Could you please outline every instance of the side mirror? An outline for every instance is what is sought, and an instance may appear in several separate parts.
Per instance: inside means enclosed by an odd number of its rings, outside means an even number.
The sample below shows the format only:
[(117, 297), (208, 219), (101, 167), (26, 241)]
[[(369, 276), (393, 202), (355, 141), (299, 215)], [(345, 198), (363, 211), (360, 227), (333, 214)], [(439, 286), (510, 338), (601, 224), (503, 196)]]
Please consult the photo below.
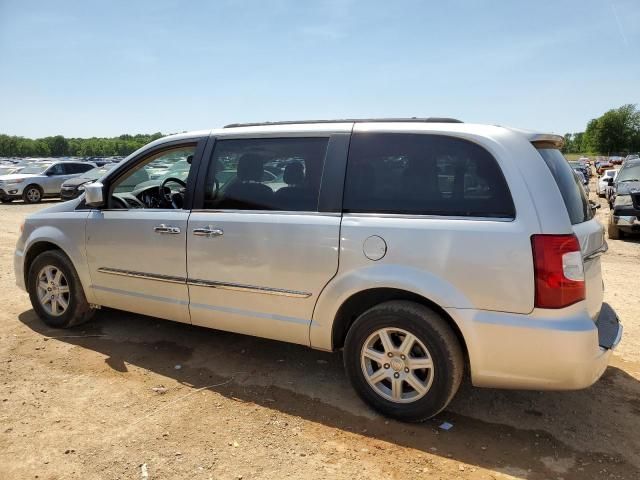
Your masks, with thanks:
[(105, 203), (104, 198), (104, 185), (99, 182), (93, 182), (85, 186), (85, 201), (86, 205), (91, 207), (98, 208), (104, 206)]
[(612, 177), (608, 177), (606, 181), (607, 184), (611, 186), (612, 185), (614, 184), (614, 179)]

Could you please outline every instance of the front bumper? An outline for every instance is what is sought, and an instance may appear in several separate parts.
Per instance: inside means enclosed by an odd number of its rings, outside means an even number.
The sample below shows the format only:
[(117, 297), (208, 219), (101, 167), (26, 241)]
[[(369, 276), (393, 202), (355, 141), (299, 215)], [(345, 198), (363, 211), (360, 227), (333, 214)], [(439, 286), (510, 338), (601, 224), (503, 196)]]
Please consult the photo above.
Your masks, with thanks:
[(60, 192), (60, 198), (63, 200), (69, 200), (77, 198), (82, 192), (78, 191), (79, 190), (75, 188), (71, 189), (62, 188)]
[(0, 187), (0, 199), (16, 199), (20, 198), (22, 193), (20, 189), (16, 186), (17, 187), (11, 186), (2, 186), (4, 187)]
[(612, 222), (622, 230), (628, 232), (640, 232), (640, 210), (633, 208), (625, 208), (615, 207), (612, 213)]
[(16, 284), (22, 290), (26, 291), (25, 279), (24, 270), (24, 253), (21, 249), (16, 249), (14, 255), (14, 269)]
[(611, 353), (621, 340), (623, 330), (616, 314), (608, 304), (603, 304), (597, 320), (593, 322), (580, 303), (566, 309), (556, 311), (536, 309), (529, 315), (523, 315), (473, 310), (450, 309), (453, 317), (458, 319), (464, 327), (462, 332), (467, 342), (473, 384), (480, 387), (546, 390), (574, 390), (588, 387), (597, 381), (606, 370)]

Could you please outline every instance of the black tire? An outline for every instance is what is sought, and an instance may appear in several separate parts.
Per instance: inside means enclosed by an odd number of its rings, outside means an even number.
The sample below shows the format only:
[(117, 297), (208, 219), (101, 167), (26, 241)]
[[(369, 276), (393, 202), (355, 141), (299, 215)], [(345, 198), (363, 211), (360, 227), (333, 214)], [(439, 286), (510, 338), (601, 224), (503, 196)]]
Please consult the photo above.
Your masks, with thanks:
[(608, 229), (608, 233), (609, 239), (614, 240), (618, 240), (622, 238), (623, 237), (623, 233), (615, 223), (613, 223), (613, 212), (611, 212), (609, 217)]
[[(29, 185), (24, 189), (22, 197), (24, 202), (30, 204), (40, 203), (42, 201), (43, 193), (42, 189), (37, 185)], [(37, 192), (37, 195), (34, 193)]]
[[(436, 415), (448, 405), (459, 388), (463, 376), (464, 366), (464, 358), (461, 346), (454, 332), (440, 315), (423, 305), (408, 301), (389, 301), (376, 306), (363, 313), (354, 323), (348, 331), (344, 349), (344, 361), (346, 372), (354, 388), (361, 398), (375, 409), (385, 415), (402, 421), (417, 422), (426, 420)], [(383, 328), (399, 328), (412, 334), (425, 345), (433, 362), (433, 380), (430, 387), (424, 396), (410, 403), (398, 403), (385, 398), (370, 386), (366, 379), (361, 362), (361, 354), (363, 347), (369, 336)]]
[[(49, 326), (57, 328), (68, 328), (88, 321), (94, 314), (87, 301), (80, 281), (76, 271), (68, 257), (60, 251), (56, 250), (44, 252), (37, 256), (30, 266), (27, 279), (27, 288), (32, 306), (39, 317)], [(60, 315), (56, 316), (51, 314), (42, 306), (38, 297), (38, 273), (47, 266), (52, 266), (61, 271), (65, 278), (69, 289), (68, 308)]]

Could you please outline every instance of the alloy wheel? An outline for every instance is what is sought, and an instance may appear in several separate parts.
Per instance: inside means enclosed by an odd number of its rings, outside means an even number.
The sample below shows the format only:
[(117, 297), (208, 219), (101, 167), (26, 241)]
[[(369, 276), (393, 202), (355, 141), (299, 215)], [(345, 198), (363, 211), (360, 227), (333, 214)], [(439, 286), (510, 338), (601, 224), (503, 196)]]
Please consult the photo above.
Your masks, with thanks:
[(376, 393), (387, 400), (397, 403), (412, 403), (425, 396), (430, 389), (434, 378), (434, 366), (431, 355), (422, 341), (408, 331), (398, 328), (382, 328), (372, 333), (364, 343), (361, 352), (361, 367), (366, 380)]
[(48, 314), (55, 316), (59, 316), (65, 313), (69, 307), (70, 295), (70, 289), (66, 278), (61, 270), (57, 267), (49, 265), (41, 269), (38, 275), (37, 284), (37, 294), (40, 304)]

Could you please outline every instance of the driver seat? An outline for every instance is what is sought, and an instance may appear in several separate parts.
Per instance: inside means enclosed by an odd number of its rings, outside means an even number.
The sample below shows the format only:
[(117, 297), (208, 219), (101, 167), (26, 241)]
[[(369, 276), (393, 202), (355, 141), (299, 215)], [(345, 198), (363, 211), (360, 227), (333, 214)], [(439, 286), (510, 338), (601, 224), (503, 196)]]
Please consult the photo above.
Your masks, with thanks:
[(246, 153), (239, 160), (237, 168), (237, 178), (224, 193), (224, 198), (220, 207), (218, 208), (252, 210), (270, 208), (273, 198), (273, 190), (268, 186), (261, 183), (264, 175), (264, 160), (262, 156), (252, 153)]

